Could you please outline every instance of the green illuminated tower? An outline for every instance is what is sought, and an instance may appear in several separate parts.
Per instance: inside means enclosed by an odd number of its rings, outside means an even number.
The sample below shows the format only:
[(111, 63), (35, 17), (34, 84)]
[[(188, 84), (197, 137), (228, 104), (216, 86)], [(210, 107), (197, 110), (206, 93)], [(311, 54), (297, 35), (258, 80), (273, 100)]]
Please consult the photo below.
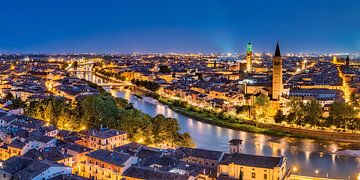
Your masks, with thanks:
[(246, 70), (247, 72), (251, 72), (252, 70), (252, 59), (253, 53), (252, 44), (250, 43), (247, 44), (246, 55)]

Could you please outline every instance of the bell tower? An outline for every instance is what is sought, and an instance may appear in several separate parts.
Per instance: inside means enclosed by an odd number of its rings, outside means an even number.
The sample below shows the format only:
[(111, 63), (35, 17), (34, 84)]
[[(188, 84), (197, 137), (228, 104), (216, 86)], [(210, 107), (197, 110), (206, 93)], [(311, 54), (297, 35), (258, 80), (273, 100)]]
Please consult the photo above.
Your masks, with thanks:
[(277, 42), (275, 53), (273, 59), (273, 68), (272, 87), (272, 99), (275, 100), (279, 100), (283, 90), (282, 73), (282, 62), (280, 50), (279, 45)]
[(252, 63), (253, 53), (252, 44), (250, 43), (247, 44), (246, 55), (246, 70), (248, 73), (252, 71)]

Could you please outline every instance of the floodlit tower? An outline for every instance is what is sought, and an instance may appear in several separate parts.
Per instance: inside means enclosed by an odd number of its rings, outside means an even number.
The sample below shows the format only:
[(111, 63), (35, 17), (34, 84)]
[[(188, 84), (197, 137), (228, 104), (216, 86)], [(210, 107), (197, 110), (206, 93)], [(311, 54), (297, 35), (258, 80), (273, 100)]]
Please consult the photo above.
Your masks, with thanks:
[(273, 67), (272, 92), (272, 99), (277, 100), (279, 100), (283, 90), (282, 73), (282, 62), (280, 50), (279, 45), (277, 42), (275, 53), (273, 59)]
[(333, 64), (337, 64), (337, 56), (333, 56)]
[(247, 44), (246, 55), (246, 70), (247, 72), (251, 72), (252, 70), (252, 63), (253, 53), (252, 44), (250, 43)]

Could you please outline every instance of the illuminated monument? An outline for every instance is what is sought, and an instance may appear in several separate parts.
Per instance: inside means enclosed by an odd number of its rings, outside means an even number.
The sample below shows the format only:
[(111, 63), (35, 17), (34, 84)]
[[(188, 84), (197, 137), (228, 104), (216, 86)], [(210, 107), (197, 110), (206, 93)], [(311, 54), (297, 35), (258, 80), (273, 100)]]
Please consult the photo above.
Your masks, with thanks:
[(277, 100), (279, 100), (282, 93), (283, 88), (282, 75), (282, 62), (280, 50), (279, 45), (277, 42), (275, 53), (273, 59), (273, 70), (272, 89), (272, 99)]
[(253, 55), (252, 44), (250, 43), (247, 44), (246, 55), (246, 70), (247, 72), (251, 72), (252, 70), (252, 59)]

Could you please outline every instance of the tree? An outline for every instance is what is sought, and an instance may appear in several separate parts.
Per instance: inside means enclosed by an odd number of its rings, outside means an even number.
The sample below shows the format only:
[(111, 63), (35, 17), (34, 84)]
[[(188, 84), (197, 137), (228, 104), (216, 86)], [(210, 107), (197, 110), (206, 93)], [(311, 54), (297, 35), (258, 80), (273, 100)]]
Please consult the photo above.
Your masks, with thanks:
[(251, 116), (251, 106), (249, 105), (244, 105), (242, 106), (235, 106), (236, 113), (239, 114), (248, 115), (246, 116), (250, 118)]
[(339, 102), (335, 102), (331, 105), (330, 110), (329, 119), (334, 126), (335, 124), (338, 128), (339, 127), (345, 128), (347, 123), (346, 124), (346, 119), (351, 119), (356, 117), (357, 113), (357, 111), (350, 105), (345, 103)]
[(290, 107), (290, 113), (288, 117), (288, 123), (293, 123), (299, 125), (303, 125), (305, 124), (303, 120), (304, 120), (304, 114), (305, 116), (304, 107), (304, 103), (303, 103), (301, 98), (297, 97), (292, 97), (288, 103), (287, 104), (288, 107)]
[(346, 125), (347, 129), (351, 130), (353, 132), (356, 130), (360, 130), (360, 119), (358, 118), (350, 118), (352, 119), (347, 119), (347, 121)]
[(263, 94), (261, 94), (255, 98), (255, 104), (254, 102), (256, 109), (256, 118), (265, 119), (268, 117), (269, 113), (270, 100), (269, 97)]
[(291, 125), (295, 123), (296, 119), (296, 113), (292, 112), (291, 112), (287, 115), (286, 122)]
[(119, 109), (127, 109), (130, 105), (128, 101), (128, 100), (121, 98), (117, 97), (115, 98), (114, 98), (116, 105)]
[(67, 102), (64, 98), (51, 96), (50, 97), (44, 100), (44, 102), (43, 102), (46, 107), (44, 108), (44, 112), (43, 117), (46, 121), (51, 123), (52, 124), (57, 124), (58, 119), (62, 116), (66, 116), (69, 110), (68, 101)]
[(107, 96), (89, 95), (91, 96), (86, 96), (84, 99), (79, 102), (79, 111), (81, 114), (81, 122), (88, 127), (90, 127), (98, 129), (101, 127), (99, 126), (108, 127), (113, 127), (116, 121), (120, 114), (119, 110), (117, 107), (115, 102), (111, 96)]
[(311, 101), (307, 103), (302, 106), (302, 112), (307, 112), (305, 113), (304, 114), (304, 123), (307, 123), (311, 125), (312, 126), (320, 125), (320, 120), (322, 116), (322, 108), (321, 104), (317, 101), (315, 100), (311, 100)]
[(161, 147), (173, 147), (184, 146), (193, 147), (194, 145), (193, 141), (188, 133), (179, 133), (180, 127), (176, 119), (171, 118), (167, 118), (162, 115), (158, 115), (153, 118), (146, 114), (133, 108), (128, 108), (132, 105), (127, 100), (106, 95), (91, 95), (83, 97), (77, 101), (75, 108), (63, 98), (55, 97), (50, 97), (43, 99), (30, 101), (25, 109), (25, 113), (29, 116), (40, 119), (49, 121), (58, 128), (75, 131), (83, 127), (99, 129), (101, 125), (105, 127), (117, 129), (125, 131), (129, 133), (131, 139), (136, 142), (140, 142), (149, 145)]
[(6, 100), (13, 100), (14, 99), (14, 95), (13, 97), (12, 92), (11, 94), (10, 92), (6, 94), (5, 99)]
[(169, 67), (170, 66), (163, 65), (159, 67), (159, 72), (165, 74), (169, 74), (171, 71)]
[(66, 69), (69, 65), (69, 63), (65, 62), (64, 62), (61, 67), (62, 69)]
[(25, 108), (26, 106), (26, 105), (20, 98), (16, 98), (11, 100), (11, 104), (8, 106), (7, 107), (7, 108), (12, 109)]
[(78, 62), (76, 61), (74, 61), (72, 65), (74, 69), (77, 69), (78, 65)]
[(350, 101), (352, 105), (352, 106), (356, 107), (360, 106), (359, 101), (358, 103), (358, 98), (356, 93), (351, 93), (350, 97)]
[(283, 116), (283, 111), (282, 110), (278, 110), (275, 115), (274, 118), (275, 123), (281, 123), (286, 120), (286, 116), (284, 114)]

